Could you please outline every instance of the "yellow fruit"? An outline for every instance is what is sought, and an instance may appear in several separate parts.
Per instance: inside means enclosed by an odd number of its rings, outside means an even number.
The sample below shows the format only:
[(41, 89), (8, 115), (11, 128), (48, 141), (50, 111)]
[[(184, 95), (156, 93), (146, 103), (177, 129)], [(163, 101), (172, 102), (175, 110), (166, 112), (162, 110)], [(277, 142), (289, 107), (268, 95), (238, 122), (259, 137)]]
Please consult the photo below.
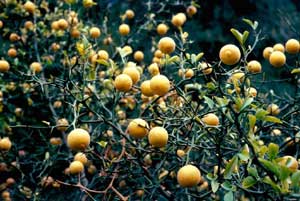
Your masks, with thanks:
[(17, 56), (17, 50), (14, 48), (10, 48), (7, 53), (9, 57), (12, 57), (13, 58)]
[(129, 34), (130, 33), (130, 29), (129, 25), (125, 24), (121, 24), (119, 27), (119, 31), (120, 35), (125, 36)]
[(251, 87), (247, 89), (246, 90), (246, 94), (250, 96), (251, 97), (256, 97), (257, 95), (257, 90), (255, 88)]
[(241, 57), (241, 53), (238, 47), (232, 44), (228, 44), (224, 46), (223, 46), (220, 51), (219, 54), (220, 59), (224, 64), (229, 65), (233, 65), (239, 62), (239, 61)]
[(210, 114), (206, 114), (201, 120), (204, 121), (202, 122), (209, 126), (218, 126), (219, 124), (219, 119), (215, 114), (211, 113), (208, 113)]
[(181, 27), (186, 21), (186, 17), (184, 13), (179, 13), (175, 15), (172, 17), (171, 23), (175, 26), (178, 27)]
[(3, 23), (0, 19), (0, 30), (3, 26)]
[(300, 44), (298, 40), (294, 39), (290, 39), (286, 42), (285, 47), (286, 51), (291, 54), (295, 54), (299, 52), (300, 46)]
[(101, 32), (99, 28), (97, 27), (92, 27), (89, 31), (89, 33), (92, 39), (93, 37), (94, 39), (99, 37), (101, 34)]
[(212, 73), (213, 69), (211, 65), (209, 63), (205, 62), (201, 62), (201, 67), (203, 74), (208, 75)]
[(31, 71), (35, 73), (38, 73), (42, 71), (42, 65), (38, 62), (33, 62), (30, 66)]
[(177, 180), (180, 186), (185, 187), (191, 187), (195, 186), (199, 184), (201, 180), (201, 175), (200, 171), (196, 166), (190, 165), (186, 165), (182, 167), (181, 167), (178, 172), (177, 175)]
[(154, 53), (154, 56), (158, 58), (162, 58), (164, 55), (160, 50), (156, 50)]
[(34, 25), (32, 21), (27, 21), (24, 23), (24, 27), (29, 30), (33, 29)]
[(162, 96), (169, 92), (170, 86), (170, 82), (168, 78), (166, 76), (162, 75), (155, 75), (150, 81), (150, 87), (153, 93), (157, 95)]
[(258, 61), (254, 60), (250, 61), (247, 65), (247, 70), (251, 73), (260, 73), (262, 68), (260, 63)]
[(83, 150), (87, 148), (89, 146), (90, 142), (90, 137), (89, 133), (85, 130), (80, 128), (78, 128), (73, 130), (68, 134), (67, 139), (67, 143), (69, 148), (76, 151), (79, 150)]
[(165, 35), (166, 34), (168, 30), (168, 26), (165, 24), (162, 23), (158, 25), (156, 29), (157, 33), (162, 36), (163, 35)]
[(129, 124), (127, 128), (129, 135), (135, 138), (136, 138), (140, 139), (144, 137), (148, 134), (148, 130), (149, 128), (148, 124), (145, 120), (141, 119), (133, 119)]
[(151, 89), (150, 82), (150, 80), (147, 80), (143, 82), (142, 83), (140, 87), (141, 89), (141, 93), (145, 96), (150, 97), (154, 95)]
[(129, 19), (133, 19), (135, 15), (134, 11), (130, 9), (129, 9), (127, 10), (126, 10), (125, 14), (128, 20)]
[(168, 134), (167, 130), (162, 127), (155, 127), (151, 129), (148, 135), (148, 138), (149, 144), (155, 147), (160, 148), (164, 147), (167, 144), (168, 140)]
[(182, 157), (186, 156), (184, 155), (186, 154), (184, 150), (180, 149), (178, 149), (176, 153), (178, 157), (182, 158)]
[(144, 55), (142, 51), (136, 51), (134, 54), (134, 59), (138, 62), (139, 62), (143, 61), (144, 57)]
[(2, 150), (9, 151), (11, 148), (12, 144), (9, 138), (8, 137), (4, 137), (4, 138), (0, 140), (0, 150)]
[(20, 36), (19, 35), (15, 33), (11, 33), (9, 37), (9, 39), (11, 42), (15, 42), (19, 40), (20, 38)]
[(280, 136), (282, 132), (280, 131), (282, 130), (277, 129), (273, 129), (271, 132), (271, 134), (276, 136)]
[(187, 7), (189, 8), (186, 9), (186, 13), (187, 13), (189, 17), (190, 15), (190, 17), (196, 14), (197, 12), (197, 8), (195, 6), (191, 5)]
[(58, 27), (63, 30), (67, 29), (68, 27), (68, 22), (64, 19), (59, 19), (58, 22)]
[(58, 137), (53, 137), (51, 138), (50, 139), (50, 144), (53, 145), (57, 145), (55, 146), (60, 145), (62, 144), (62, 139)]
[(269, 60), (269, 58), (273, 51), (274, 51), (272, 47), (266, 47), (263, 51), (263, 56), (264, 58)]
[(56, 123), (57, 127), (56, 126), (57, 130), (62, 131), (60, 132), (65, 132), (67, 129), (69, 125), (69, 123), (67, 119), (63, 118), (57, 120), (57, 125)]
[(244, 81), (245, 75), (243, 72), (237, 71), (235, 73), (234, 71), (229, 80), (232, 82), (238, 82), (242, 83)]
[(70, 173), (73, 174), (77, 174), (83, 171), (84, 169), (84, 165), (79, 161), (74, 161), (70, 164), (69, 169)]
[(88, 160), (85, 154), (81, 152), (78, 152), (74, 157), (74, 161), (78, 161), (82, 163), (84, 165), (86, 165), (88, 161)]
[(191, 69), (187, 69), (185, 72), (185, 78), (190, 78), (194, 76), (194, 71)]
[(5, 60), (0, 60), (0, 72), (7, 72), (10, 68), (10, 64)]
[(285, 54), (279, 51), (275, 51), (270, 55), (269, 60), (270, 64), (275, 67), (278, 68), (278, 67), (282, 67), (286, 62), (286, 56), (284, 55)]
[(126, 74), (121, 74), (119, 75), (115, 78), (114, 85), (116, 89), (117, 90), (122, 92), (126, 92), (130, 90), (133, 84), (133, 82), (130, 76)]
[(70, 33), (71, 37), (74, 38), (79, 38), (80, 36), (80, 31), (78, 29), (74, 28), (73, 27)]
[(267, 107), (267, 110), (270, 114), (275, 116), (279, 114), (280, 113), (280, 109), (279, 106), (273, 103), (271, 104)]
[(123, 74), (125, 74), (129, 76), (132, 80), (132, 83), (135, 84), (140, 80), (140, 73), (135, 66), (130, 66), (132, 67), (127, 67), (123, 70)]
[(90, 8), (97, 4), (98, 3), (96, 3), (92, 0), (83, 0), (83, 2), (82, 2), (84, 7), (86, 8)]
[(280, 157), (279, 164), (279, 165), (287, 167), (293, 172), (296, 172), (298, 169), (298, 162), (294, 157), (290, 156), (285, 156), (281, 158)]
[(32, 14), (33, 13), (34, 13), (36, 7), (34, 3), (30, 1), (27, 1), (24, 5), (24, 9), (28, 12)]
[(99, 50), (97, 54), (98, 54), (98, 58), (100, 59), (107, 60), (109, 59), (109, 55), (107, 51), (103, 50)]
[(153, 76), (158, 75), (160, 72), (159, 68), (157, 63), (152, 63), (148, 68), (148, 72)]
[(161, 52), (167, 54), (169, 54), (175, 51), (176, 45), (173, 39), (169, 37), (164, 37), (162, 38), (161, 38), (158, 44), (158, 47)]
[(283, 45), (279, 43), (277, 45), (276, 43), (273, 47), (273, 51), (279, 51), (284, 53), (285, 49)]
[(124, 46), (122, 49), (125, 53), (130, 54), (132, 53), (132, 48), (128, 45)]

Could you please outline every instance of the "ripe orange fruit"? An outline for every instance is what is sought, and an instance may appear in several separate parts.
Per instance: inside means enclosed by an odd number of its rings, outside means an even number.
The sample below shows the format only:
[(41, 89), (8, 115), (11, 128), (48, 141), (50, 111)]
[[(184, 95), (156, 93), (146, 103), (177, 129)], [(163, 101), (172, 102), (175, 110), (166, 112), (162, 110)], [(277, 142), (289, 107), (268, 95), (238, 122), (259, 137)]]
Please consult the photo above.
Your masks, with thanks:
[(269, 60), (269, 58), (273, 51), (273, 48), (271, 47), (266, 47), (263, 51), (263, 56), (264, 58)]
[(156, 29), (157, 33), (162, 36), (163, 35), (165, 35), (166, 34), (168, 30), (168, 26), (166, 24), (162, 23), (158, 25)]
[(291, 54), (295, 54), (299, 52), (300, 48), (300, 44), (298, 40), (294, 39), (290, 39), (286, 42), (285, 47), (286, 51)]
[(186, 12), (187, 13), (189, 17), (191, 17), (197, 13), (197, 8), (195, 6), (191, 5), (187, 7)]
[(3, 26), (3, 23), (0, 19), (0, 30)]
[(119, 27), (119, 31), (120, 35), (125, 36), (129, 34), (130, 33), (130, 29), (129, 25), (125, 24), (121, 24)]
[(125, 14), (127, 19), (133, 19), (135, 15), (134, 11), (130, 9), (126, 10)]
[(58, 21), (53, 21), (51, 24), (51, 29), (56, 30), (56, 31), (59, 30), (59, 25)]
[(63, 30), (67, 29), (69, 25), (68, 24), (67, 20), (63, 19), (60, 19), (56, 22), (58, 22), (58, 27)]
[(50, 144), (53, 145), (58, 146), (56, 145), (61, 145), (62, 143), (62, 139), (59, 137), (51, 137), (50, 140)]
[(105, 50), (99, 50), (97, 54), (98, 54), (98, 58), (100, 59), (107, 60), (109, 59), (109, 55), (107, 51)]
[(33, 62), (32, 64), (31, 62), (30, 68), (32, 72), (37, 73), (41, 72), (42, 70), (42, 65), (38, 62)]
[(19, 35), (15, 33), (11, 33), (9, 37), (9, 39), (11, 42), (15, 42), (19, 40), (20, 38), (20, 36)]
[(148, 133), (148, 129), (149, 129), (148, 123), (145, 120), (141, 119), (137, 118), (139, 119), (135, 119), (130, 122), (127, 128), (129, 135), (135, 138), (139, 138), (138, 139), (145, 137)]
[(28, 12), (32, 14), (34, 13), (36, 7), (34, 3), (30, 1), (27, 1), (24, 5), (24, 9)]
[(72, 28), (70, 34), (72, 38), (79, 38), (80, 36), (80, 31), (76, 28)]
[(157, 63), (152, 63), (148, 68), (148, 72), (153, 76), (160, 74), (160, 71)]
[(129, 76), (132, 80), (133, 84), (136, 84), (140, 79), (140, 73), (136, 67), (134, 66), (128, 66), (130, 67), (125, 67), (123, 71), (123, 74), (125, 74)]
[(69, 172), (72, 174), (77, 174), (83, 171), (84, 169), (84, 165), (79, 161), (73, 161), (69, 166)]
[(247, 89), (246, 90), (246, 94), (250, 96), (251, 97), (256, 97), (257, 95), (257, 90), (255, 88), (251, 87)]
[(114, 81), (114, 85), (116, 89), (117, 90), (122, 92), (126, 92), (130, 90), (133, 84), (133, 82), (130, 76), (126, 74), (121, 74), (117, 76)]
[(90, 27), (89, 33), (92, 39), (93, 37), (94, 39), (99, 37), (101, 34), (101, 32), (99, 28), (97, 27), (92, 27), (91, 29)]
[(269, 61), (272, 66), (278, 68), (283, 66), (286, 62), (286, 56), (280, 51), (275, 51), (272, 53), (271, 54), (269, 58)]
[(167, 54), (169, 54), (175, 51), (176, 45), (173, 39), (169, 37), (164, 37), (162, 38), (161, 38), (158, 44), (158, 47), (161, 52)]
[(186, 156), (184, 155), (186, 154), (184, 150), (180, 149), (178, 149), (176, 153), (178, 157), (182, 158), (182, 157)]
[(10, 48), (7, 53), (9, 57), (12, 57), (13, 58), (17, 56), (17, 50), (14, 48)]
[(279, 114), (280, 113), (280, 109), (279, 106), (273, 103), (271, 104), (267, 107), (267, 110), (270, 114), (275, 116)]
[(27, 21), (24, 23), (24, 27), (29, 30), (33, 29), (34, 25), (32, 21)]
[(279, 51), (284, 53), (285, 49), (283, 45), (279, 43), (277, 45), (276, 43), (273, 47), (273, 51)]
[(247, 70), (251, 73), (260, 73), (262, 68), (260, 63), (258, 61), (254, 60), (250, 61), (247, 65)]
[(74, 161), (78, 161), (82, 163), (84, 165), (86, 165), (88, 161), (88, 160), (85, 154), (81, 152), (78, 152), (74, 157)]
[(7, 72), (10, 68), (10, 64), (5, 60), (0, 60), (0, 72)]
[(228, 45), (223, 46), (220, 51), (219, 54), (220, 59), (224, 64), (229, 65), (233, 65), (239, 62), (239, 61), (241, 57), (241, 53), (239, 49), (236, 45), (230, 44), (226, 44)]
[(187, 69), (185, 72), (185, 78), (190, 78), (194, 76), (194, 71), (191, 69)]
[(162, 127), (155, 127), (151, 129), (148, 135), (148, 139), (149, 143), (150, 144), (155, 147), (160, 148), (164, 147), (167, 144), (168, 140), (168, 134), (167, 130)]
[(219, 119), (216, 115), (212, 113), (209, 113), (207, 114), (200, 120), (204, 121), (202, 122), (209, 126), (218, 126), (219, 124)]
[(151, 89), (150, 82), (150, 80), (145, 80), (147, 81), (142, 82), (140, 87), (141, 91), (141, 93), (145, 96), (150, 97), (154, 95)]
[(89, 133), (85, 130), (80, 128), (78, 128), (73, 130), (68, 134), (67, 139), (67, 143), (69, 148), (76, 151), (79, 150), (83, 150), (87, 148), (89, 146), (90, 142), (90, 137)]
[(69, 123), (67, 119), (63, 118), (59, 119), (58, 119), (56, 124), (57, 128), (56, 126), (57, 130), (58, 130), (62, 132), (65, 132), (67, 129), (69, 125)]
[(7, 137), (5, 137), (1, 139), (0, 142), (0, 150), (2, 150), (9, 151), (11, 148), (12, 144), (9, 138)]
[(138, 62), (139, 62), (143, 61), (144, 57), (144, 55), (142, 51), (136, 51), (134, 54), (134, 59)]
[(172, 17), (171, 23), (176, 27), (181, 27), (186, 21), (186, 17), (184, 13), (179, 13), (177, 14)]
[(186, 165), (182, 167), (181, 167), (178, 172), (177, 175), (177, 180), (180, 186), (185, 187), (191, 187), (195, 186), (199, 184), (201, 180), (201, 175), (200, 171), (196, 166), (190, 165)]
[(292, 172), (296, 172), (298, 169), (298, 162), (294, 157), (290, 156), (285, 156), (281, 158), (280, 157), (278, 164), (279, 162), (279, 165), (288, 167)]
[(164, 55), (160, 50), (156, 50), (154, 53), (154, 56), (158, 58), (162, 58)]
[(170, 86), (170, 82), (168, 78), (166, 76), (162, 75), (155, 75), (150, 81), (150, 87), (153, 93), (157, 95), (162, 96), (169, 92)]

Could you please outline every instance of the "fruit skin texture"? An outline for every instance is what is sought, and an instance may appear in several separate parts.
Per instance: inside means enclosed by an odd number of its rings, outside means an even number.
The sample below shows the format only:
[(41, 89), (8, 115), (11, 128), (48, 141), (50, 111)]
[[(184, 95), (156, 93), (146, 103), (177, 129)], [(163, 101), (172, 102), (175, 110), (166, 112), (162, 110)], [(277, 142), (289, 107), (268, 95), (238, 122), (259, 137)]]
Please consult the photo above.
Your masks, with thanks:
[(229, 65), (233, 65), (239, 62), (239, 61), (241, 57), (241, 53), (239, 49), (236, 45), (230, 44), (226, 44), (228, 45), (223, 46), (220, 51), (219, 54), (220, 59), (224, 64)]
[(137, 83), (140, 79), (140, 74), (136, 67), (130, 66), (132, 67), (128, 66), (130, 67), (126, 67), (123, 71), (123, 74), (125, 74), (129, 76), (132, 80), (133, 85), (134, 84)]
[(74, 161), (78, 161), (82, 163), (84, 165), (86, 165), (88, 161), (88, 160), (85, 154), (81, 152), (78, 152), (74, 157)]
[(90, 142), (90, 137), (89, 133), (85, 130), (80, 128), (78, 128), (73, 130), (68, 134), (67, 139), (67, 143), (69, 148), (76, 151), (83, 150), (87, 148), (89, 146)]
[(158, 44), (159, 51), (160, 49), (162, 53), (169, 54), (175, 51), (176, 45), (173, 39), (169, 37), (165, 37), (161, 38)]
[(275, 116), (279, 114), (280, 113), (280, 109), (279, 106), (273, 103), (269, 105), (267, 109), (267, 110), (270, 114)]
[(42, 71), (42, 65), (38, 62), (33, 62), (30, 66), (31, 71), (35, 73), (38, 73)]
[(280, 165), (288, 167), (292, 172), (296, 172), (298, 169), (298, 162), (294, 157), (290, 156), (284, 156), (284, 158), (283, 156), (279, 162)]
[(9, 138), (8, 137), (4, 137), (4, 138), (0, 140), (0, 150), (4, 150), (7, 151), (11, 149), (12, 144)]
[(129, 25), (125, 24), (121, 24), (119, 27), (119, 32), (122, 36), (126, 36), (127, 35), (130, 33), (130, 29)]
[(140, 87), (141, 91), (142, 94), (148, 97), (150, 97), (154, 95), (151, 89), (150, 84), (150, 80), (147, 80), (143, 82), (142, 83)]
[(189, 8), (186, 9), (186, 11), (189, 17), (191, 17), (197, 13), (197, 8), (195, 6), (191, 5), (187, 7)]
[(139, 62), (143, 61), (144, 57), (144, 55), (142, 51), (136, 51), (134, 54), (134, 59)]
[(0, 60), (0, 72), (7, 72), (10, 68), (10, 66), (8, 62), (4, 60)]
[(276, 43), (273, 47), (274, 52), (275, 51), (279, 51), (284, 53), (285, 49), (283, 45), (279, 43), (277, 45)]
[(125, 14), (128, 20), (129, 19), (133, 19), (135, 15), (134, 11), (130, 9), (129, 9), (127, 10), (126, 10)]
[(57, 128), (56, 126), (57, 130), (58, 130), (62, 132), (65, 132), (67, 129), (69, 125), (69, 123), (67, 119), (63, 118), (59, 119), (57, 121)]
[(168, 140), (168, 134), (167, 130), (162, 127), (155, 127), (151, 129), (148, 135), (148, 140), (151, 145), (158, 148), (162, 148), (163, 147), (167, 144)]
[(279, 51), (275, 51), (270, 55), (269, 60), (270, 64), (274, 67), (278, 68), (283, 66), (286, 62), (286, 56), (284, 55), (285, 54)]
[(286, 42), (285, 46), (286, 52), (291, 53), (289, 54), (294, 54), (298, 53), (300, 48), (300, 44), (298, 40), (294, 39), (290, 39)]
[(69, 169), (71, 174), (77, 174), (83, 171), (84, 169), (84, 165), (79, 161), (74, 161), (70, 164)]
[(132, 80), (130, 76), (126, 74), (121, 74), (119, 75), (115, 78), (114, 85), (117, 90), (122, 92), (126, 92), (130, 90), (133, 84)]
[(247, 68), (250, 73), (260, 73), (262, 68), (260, 63), (258, 61), (254, 60), (251, 61), (247, 64)]
[(135, 138), (141, 139), (141, 138), (145, 137), (148, 133), (148, 128), (149, 128), (148, 124), (145, 120), (141, 119), (137, 118), (139, 119), (135, 119), (130, 122), (127, 128), (128, 130), (129, 135)]
[(101, 34), (101, 33), (100, 29), (96, 27), (92, 27), (89, 32), (91, 37), (94, 38), (98, 38)]
[(180, 186), (185, 187), (191, 187), (195, 186), (199, 184), (201, 180), (201, 174), (198, 168), (192, 165), (186, 165), (179, 169), (179, 170), (177, 174), (177, 180)]
[(161, 36), (166, 34), (168, 30), (168, 26), (165, 24), (162, 23), (158, 25), (156, 30), (159, 35), (161, 35)]
[(263, 51), (263, 56), (265, 59), (269, 59), (270, 56), (273, 51), (274, 51), (272, 47), (266, 47)]
[(181, 27), (186, 21), (186, 17), (184, 13), (179, 13), (173, 16), (171, 21), (173, 25), (177, 27)]
[(218, 126), (219, 124), (219, 119), (215, 114), (211, 113), (207, 114), (201, 119), (206, 125), (211, 126)]
[(153, 93), (157, 95), (163, 96), (164, 95), (169, 92), (170, 86), (170, 82), (168, 78), (166, 76), (162, 75), (155, 75), (150, 81), (150, 87)]

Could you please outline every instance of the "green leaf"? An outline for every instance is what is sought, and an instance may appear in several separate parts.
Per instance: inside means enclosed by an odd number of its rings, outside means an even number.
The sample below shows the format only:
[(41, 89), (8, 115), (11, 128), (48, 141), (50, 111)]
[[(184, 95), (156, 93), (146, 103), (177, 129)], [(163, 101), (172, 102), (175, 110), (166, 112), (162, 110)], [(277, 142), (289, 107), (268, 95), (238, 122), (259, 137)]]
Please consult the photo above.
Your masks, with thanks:
[(251, 114), (249, 114), (248, 116), (249, 122), (249, 126), (251, 131), (252, 130), (253, 132), (256, 122), (256, 116), (255, 116)]
[(218, 191), (216, 190), (218, 190), (220, 185), (216, 180), (212, 180), (211, 184), (212, 192), (214, 193)]
[(203, 57), (204, 53), (202, 52), (200, 53), (196, 56), (195, 60), (198, 61)]
[(300, 179), (300, 171), (299, 170), (294, 173), (293, 174), (291, 177), (292, 186), (295, 187), (299, 187)]
[(257, 110), (255, 115), (257, 119), (262, 120), (269, 112), (263, 109), (259, 109)]
[(273, 116), (268, 115), (266, 116), (265, 116), (263, 120), (269, 122), (276, 123), (280, 123), (281, 125), (282, 121), (278, 118)]
[(236, 186), (235, 186), (230, 183), (232, 182), (226, 181), (221, 184), (222, 188), (228, 191), (235, 191), (236, 190)]
[(292, 70), (291, 73), (292, 74), (296, 74), (300, 73), (300, 68), (296, 68)]
[(241, 19), (247, 24), (252, 27), (254, 26), (254, 23), (250, 20), (246, 18)]
[(272, 172), (278, 177), (280, 176), (280, 172), (279, 168), (280, 169), (278, 164), (272, 162), (261, 158), (257, 159), (260, 161), (265, 168)]
[(250, 175), (256, 178), (259, 178), (259, 176), (256, 168), (252, 167), (249, 167), (247, 170)]
[(242, 111), (248, 107), (253, 101), (254, 99), (251, 97), (250, 97), (246, 99), (240, 110), (241, 111)]
[(266, 176), (263, 180), (264, 183), (271, 185), (271, 186), (275, 191), (280, 192), (281, 192), (281, 189), (276, 183), (272, 181), (270, 177)]
[(291, 172), (289, 168), (285, 166), (280, 166), (279, 169), (280, 172), (279, 179), (282, 181), (286, 180), (289, 176)]
[(245, 188), (249, 188), (254, 185), (255, 185), (257, 181), (256, 180), (254, 177), (250, 176), (249, 176), (245, 178), (244, 177), (242, 184), (243, 187)]
[(205, 103), (207, 103), (210, 109), (213, 109), (214, 107), (214, 101), (208, 97), (206, 96), (202, 97), (205, 99)]
[(230, 29), (230, 30), (235, 37), (239, 42), (240, 44), (244, 44), (242, 42), (243, 35), (237, 30), (233, 28)]
[(234, 201), (234, 196), (232, 191), (230, 191), (226, 193), (224, 197), (224, 201)]
[(227, 163), (224, 173), (224, 178), (226, 179), (230, 179), (233, 171), (235, 167), (236, 167), (238, 163), (238, 159), (237, 155), (235, 156), (231, 159), (229, 163)]
[(279, 146), (277, 144), (271, 143), (268, 145), (268, 155), (271, 161), (272, 160), (276, 158), (278, 153), (279, 153)]
[(248, 31), (244, 31), (242, 37), (242, 44), (245, 44), (246, 40), (248, 39), (249, 33)]

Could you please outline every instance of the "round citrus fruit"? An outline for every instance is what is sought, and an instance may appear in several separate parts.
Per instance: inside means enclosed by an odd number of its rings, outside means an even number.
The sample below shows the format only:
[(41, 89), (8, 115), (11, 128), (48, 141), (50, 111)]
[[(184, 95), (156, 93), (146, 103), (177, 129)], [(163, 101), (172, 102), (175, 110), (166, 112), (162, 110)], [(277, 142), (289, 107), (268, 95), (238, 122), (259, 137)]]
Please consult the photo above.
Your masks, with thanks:
[(256, 61), (257, 60), (254, 60), (250, 61), (247, 65), (247, 70), (251, 73), (260, 73), (262, 68), (260, 62)]
[(121, 74), (117, 76), (114, 81), (114, 85), (117, 90), (122, 92), (126, 92), (130, 90), (133, 84), (133, 82), (130, 76), (126, 74)]
[(168, 78), (166, 76), (162, 75), (155, 75), (150, 81), (150, 87), (153, 93), (157, 95), (163, 96), (164, 95), (169, 92), (170, 86), (170, 82)]
[(300, 46), (300, 44), (298, 40), (294, 39), (290, 39), (286, 42), (285, 47), (286, 51), (291, 54), (295, 54), (299, 52)]
[(70, 149), (77, 151), (78, 150), (83, 150), (87, 148), (89, 146), (90, 142), (90, 137), (89, 133), (85, 130), (80, 128), (78, 128), (73, 130), (68, 134), (67, 139), (67, 143)]
[(0, 60), (0, 72), (7, 72), (10, 68), (10, 64), (5, 60)]
[(284, 66), (284, 65), (286, 62), (286, 58), (285, 54), (280, 51), (276, 51), (272, 52), (269, 58), (269, 61), (271, 65), (277, 68)]
[(168, 140), (168, 134), (167, 130), (162, 127), (155, 127), (151, 129), (148, 135), (148, 140), (150, 145), (151, 144), (152, 146), (160, 148), (165, 146), (167, 144)]
[(154, 95), (151, 89), (150, 84), (150, 80), (147, 80), (142, 82), (140, 87), (141, 91), (142, 94), (148, 97), (150, 97)]
[(200, 171), (196, 166), (190, 165), (186, 165), (182, 167), (181, 167), (178, 172), (177, 175), (177, 180), (180, 186), (185, 187), (191, 187), (195, 186), (199, 184), (201, 180), (201, 175)]
[(211, 126), (218, 126), (219, 124), (219, 119), (215, 114), (211, 113), (207, 114), (201, 119), (206, 125)]
[(125, 24), (121, 24), (119, 27), (119, 31), (120, 35), (125, 36), (129, 34), (130, 33), (130, 29), (129, 25)]
[(69, 170), (71, 174), (77, 174), (83, 171), (84, 169), (84, 165), (79, 161), (73, 161), (69, 166)]
[(270, 56), (273, 51), (273, 48), (271, 47), (266, 47), (263, 51), (263, 56), (265, 59), (269, 59)]
[(169, 37), (163, 37), (165, 38), (161, 38), (158, 44), (159, 51), (160, 49), (162, 53), (169, 54), (175, 51), (176, 45), (173, 39)]
[(219, 54), (220, 59), (224, 64), (229, 65), (233, 65), (239, 62), (239, 61), (241, 57), (241, 53), (239, 49), (236, 45), (230, 44), (226, 44), (228, 45), (223, 46), (220, 51)]
[(127, 128), (128, 130), (129, 135), (135, 138), (139, 138), (138, 139), (145, 137), (148, 133), (148, 128), (149, 128), (148, 124), (145, 120), (141, 119), (133, 119), (129, 124)]
[(125, 67), (123, 71), (123, 75), (124, 74), (129, 75), (132, 80), (133, 84), (137, 83), (140, 79), (140, 73), (136, 67), (134, 66), (128, 66), (130, 67)]

